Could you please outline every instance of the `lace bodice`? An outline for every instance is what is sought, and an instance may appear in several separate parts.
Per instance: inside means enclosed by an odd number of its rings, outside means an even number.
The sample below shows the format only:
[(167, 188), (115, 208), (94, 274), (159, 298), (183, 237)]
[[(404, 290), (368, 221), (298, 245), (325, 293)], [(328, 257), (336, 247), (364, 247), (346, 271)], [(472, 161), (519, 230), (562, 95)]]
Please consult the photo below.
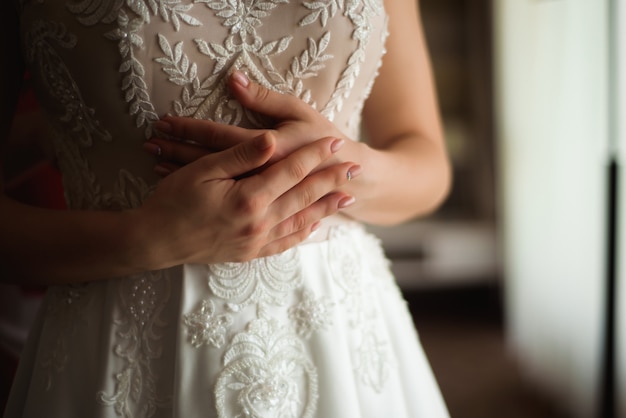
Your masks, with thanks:
[(251, 113), (230, 97), (224, 79), (235, 69), (242, 69), (253, 80), (271, 89), (298, 97), (312, 105), (351, 138), (357, 138), (361, 110), (372, 84), (384, 50), (386, 19), (381, 0), (24, 0), (21, 5), (21, 25), (25, 59), (35, 81), (41, 104), (50, 117), (55, 135), (55, 145), (63, 173), (68, 202), (72, 208), (124, 208), (136, 206), (147, 196), (157, 179), (153, 173), (154, 159), (141, 150), (141, 143), (152, 135), (152, 123), (167, 113), (250, 127), (264, 127), (268, 124), (260, 115)]

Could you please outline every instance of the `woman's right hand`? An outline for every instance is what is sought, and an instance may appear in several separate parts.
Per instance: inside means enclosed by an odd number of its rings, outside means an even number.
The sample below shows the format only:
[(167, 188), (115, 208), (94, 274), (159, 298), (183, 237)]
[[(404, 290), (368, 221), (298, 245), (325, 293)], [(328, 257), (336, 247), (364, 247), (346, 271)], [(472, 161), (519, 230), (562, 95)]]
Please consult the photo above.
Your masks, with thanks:
[(275, 150), (276, 140), (268, 131), (254, 140), (201, 158), (177, 170), (162, 180), (152, 196), (133, 212), (139, 216), (137, 232), (146, 237), (149, 264), (151, 268), (162, 268), (184, 263), (201, 263), (238, 262), (279, 253), (305, 240), (322, 219), (353, 203), (354, 199), (346, 193), (335, 191), (348, 180), (348, 171), (359, 172), (351, 162), (334, 165), (313, 173), (316, 168), (342, 147), (344, 141), (333, 138), (324, 138), (297, 150), (287, 157), (250, 176), (238, 178), (261, 167), (269, 161)]

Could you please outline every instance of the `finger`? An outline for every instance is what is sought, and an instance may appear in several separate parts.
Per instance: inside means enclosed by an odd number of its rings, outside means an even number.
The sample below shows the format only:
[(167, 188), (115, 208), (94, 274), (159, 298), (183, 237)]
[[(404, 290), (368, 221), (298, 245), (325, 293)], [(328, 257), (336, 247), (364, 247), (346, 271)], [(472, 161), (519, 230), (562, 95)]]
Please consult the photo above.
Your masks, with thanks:
[(194, 161), (210, 153), (210, 150), (196, 145), (180, 142), (176, 142), (168, 140), (153, 138), (143, 144), (144, 150), (156, 156), (161, 160), (186, 164)]
[(261, 130), (251, 130), (231, 125), (224, 124), (211, 121), (183, 117), (168, 116), (154, 123), (154, 128), (158, 131), (168, 136), (186, 141), (191, 141), (209, 148), (219, 150), (223, 150), (236, 145), (242, 142), (251, 140), (261, 134)]
[(337, 212), (341, 209), (348, 207), (354, 202), (354, 197), (341, 192), (335, 192), (327, 195), (318, 200), (314, 203), (284, 220), (274, 227), (268, 234), (268, 238), (269, 242), (278, 240), (290, 235), (309, 228), (320, 220)]
[(206, 181), (218, 179), (231, 179), (243, 175), (264, 165), (270, 159), (274, 152), (276, 145), (275, 137), (269, 132), (265, 132), (253, 140), (242, 143), (226, 150), (205, 156), (189, 165), (201, 173), (200, 177)]
[(271, 165), (260, 173), (249, 178), (246, 185), (251, 193), (262, 191), (271, 203), (272, 202), (299, 183), (323, 162), (340, 149), (344, 142), (343, 140), (329, 137), (314, 142), (306, 145), (300, 148), (281, 160)]
[(350, 173), (354, 172), (359, 173), (361, 167), (350, 162), (332, 166), (318, 172), (307, 177), (298, 184), (274, 201), (271, 210), (272, 215), (278, 217), (274, 219), (277, 223), (290, 217), (315, 203), (320, 199), (329, 193), (338, 189), (354, 177)]
[(307, 239), (320, 223), (316, 223), (311, 225), (306, 228), (271, 242), (263, 247), (258, 253), (258, 257), (265, 257), (281, 253), (301, 243)]
[(292, 119), (302, 119), (306, 114), (307, 110), (311, 110), (310, 106), (301, 100), (294, 96), (278, 93), (251, 81), (247, 77), (242, 71), (234, 71), (229, 80), (229, 86), (231, 91), (239, 102), (247, 108), (279, 120)]

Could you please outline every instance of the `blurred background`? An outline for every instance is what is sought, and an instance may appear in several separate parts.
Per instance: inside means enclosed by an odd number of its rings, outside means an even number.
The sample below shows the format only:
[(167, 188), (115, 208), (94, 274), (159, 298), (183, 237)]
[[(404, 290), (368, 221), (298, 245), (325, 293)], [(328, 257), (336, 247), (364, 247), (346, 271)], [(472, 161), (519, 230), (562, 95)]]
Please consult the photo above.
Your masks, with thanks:
[[(626, 35), (626, 9), (620, 0), (419, 0), (434, 68), (447, 139), (456, 178), (450, 198), (436, 214), (395, 228), (372, 228), (382, 239), (396, 275), (409, 304), (423, 344), (453, 418), (526, 417), (626, 417), (626, 333), (622, 332), (626, 311), (624, 275), (618, 261), (626, 257), (626, 246), (619, 246), (626, 224), (618, 221), (626, 191), (611, 171), (626, 152), (626, 131), (620, 124), (620, 109), (626, 109), (626, 92), (620, 71), (626, 71), (626, 48), (617, 40)], [(62, 190), (50, 151), (46, 148), (36, 103), (30, 92), (24, 93), (4, 163), (9, 195), (33, 204), (63, 209)], [(3, 287), (0, 293), (0, 411), (27, 331), (43, 289)]]

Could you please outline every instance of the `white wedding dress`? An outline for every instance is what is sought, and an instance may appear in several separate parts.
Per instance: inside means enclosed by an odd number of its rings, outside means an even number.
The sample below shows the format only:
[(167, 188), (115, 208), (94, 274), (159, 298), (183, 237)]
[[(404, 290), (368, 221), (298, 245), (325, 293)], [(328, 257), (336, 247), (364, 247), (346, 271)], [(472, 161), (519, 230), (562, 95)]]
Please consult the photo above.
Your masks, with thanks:
[[(187, 265), (126, 277), (49, 289), (22, 357), (6, 411), (5, 418), (198, 417), (438, 418), (448, 414), (414, 330), (413, 323), (378, 242), (357, 223), (336, 216), (327, 220), (312, 239), (282, 254), (245, 263)], [(138, 206), (159, 181), (152, 171), (156, 160), (142, 150), (142, 143), (152, 135), (151, 123), (168, 113), (251, 127), (267, 126), (265, 118), (245, 110), (229, 96), (224, 79), (237, 67), (258, 83), (308, 102), (352, 138), (359, 138), (360, 113), (383, 56), (387, 19), (381, 0), (26, 0), (16, 5), (20, 18), (24, 57), (55, 134), (54, 143), (62, 173), (69, 208), (118, 210)]]

